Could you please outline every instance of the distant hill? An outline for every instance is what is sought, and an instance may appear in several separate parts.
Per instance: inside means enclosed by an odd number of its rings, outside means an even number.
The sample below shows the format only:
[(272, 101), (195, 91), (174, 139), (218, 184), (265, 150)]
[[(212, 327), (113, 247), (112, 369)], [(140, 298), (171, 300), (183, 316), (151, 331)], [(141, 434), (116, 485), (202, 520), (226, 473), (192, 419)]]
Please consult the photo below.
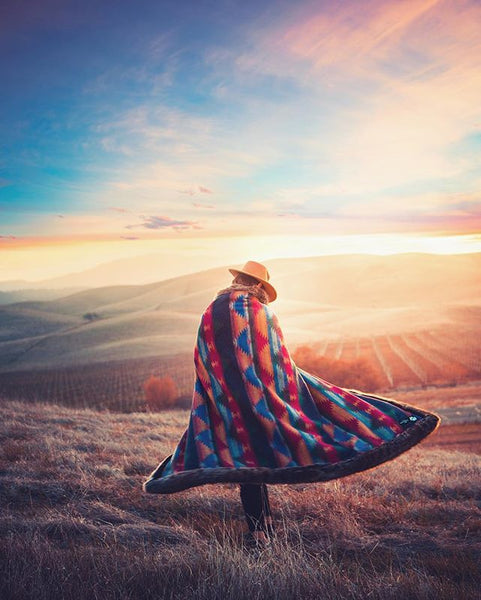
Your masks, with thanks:
[[(477, 330), (481, 321), (481, 253), (456, 255), (437, 255), (417, 253), (405, 253), (391, 256), (362, 255), (342, 255), (265, 261), (280, 295), (272, 307), (280, 319), (288, 344), (334, 339), (379, 335), (458, 325), (471, 331)], [(145, 285), (108, 286), (89, 289), (54, 300), (20, 302), (0, 307), (0, 370), (12, 370), (89, 363), (192, 351), (200, 315), (219, 289), (230, 285), (231, 277), (225, 266)]]
[[(90, 288), (108, 286), (126, 285), (130, 284), (137, 285), (161, 281), (168, 278), (169, 271), (165, 269), (165, 256), (158, 253), (153, 253), (110, 261), (88, 269), (53, 278), (34, 281), (0, 281), (0, 291), (16, 291), (24, 289), (50, 289), (73, 288)], [(196, 267), (196, 261), (193, 256), (191, 268), (194, 273)]]
[(24, 280), (7, 280), (5, 281), (0, 281), (0, 290), (4, 292), (20, 290), (25, 289), (35, 288), (36, 286), (32, 285), (32, 282)]
[(76, 293), (84, 288), (75, 288), (43, 289), (17, 289), (10, 291), (0, 291), (0, 305), (10, 304), (25, 301), (47, 301), (56, 299), (71, 294)]

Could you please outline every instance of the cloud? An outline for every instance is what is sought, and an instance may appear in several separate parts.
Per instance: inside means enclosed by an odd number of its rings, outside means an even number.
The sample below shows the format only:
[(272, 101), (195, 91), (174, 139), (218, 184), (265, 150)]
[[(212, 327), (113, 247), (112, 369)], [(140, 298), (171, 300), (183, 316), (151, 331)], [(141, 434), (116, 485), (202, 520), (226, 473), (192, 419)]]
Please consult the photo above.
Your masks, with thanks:
[(121, 239), (128, 240), (139, 240), (140, 238), (136, 236), (120, 236)]
[[(466, 0), (459, 5), (442, 0), (398, 1), (369, 0), (365, 2), (312, 3), (283, 14), (271, 24), (251, 32), (245, 50), (236, 56), (234, 52), (217, 56), (226, 71), (229, 64), (253, 85), (274, 79), (276, 85), (300, 91), (296, 109), (289, 115), (291, 122), (302, 111), (305, 123), (309, 123), (309, 131), (292, 131), (289, 140), (298, 161), (314, 165), (310, 173), (322, 177), (324, 170), (330, 180), (362, 192), (377, 192), (396, 185), (469, 176), (477, 166), (476, 152), (455, 152), (452, 147), (479, 129), (481, 82), (481, 41), (478, 24), (481, 19), (481, 4)], [(288, 101), (283, 101), (282, 110), (288, 108)], [(284, 134), (289, 132), (283, 124)]]
[(124, 226), (128, 229), (131, 229), (141, 227), (148, 229), (158, 230), (167, 229), (171, 229), (180, 230), (193, 228), (194, 229), (201, 229), (197, 222), (185, 220), (176, 220), (169, 217), (161, 216), (140, 216), (145, 221), (137, 225), (130, 225)]
[[(136, 156), (119, 167), (106, 185), (113, 191), (154, 193), (162, 200), (172, 199), (172, 191), (190, 196), (198, 194), (209, 194), (225, 180), (248, 176), (275, 160), (282, 152), (281, 138), (283, 133), (274, 114), (263, 118), (261, 125), (243, 110), (234, 122), (221, 116), (196, 116), (182, 110), (159, 104), (152, 105), (147, 101), (133, 109), (119, 112), (108, 121), (98, 125), (93, 129), (94, 133), (111, 136), (118, 147), (127, 143)], [(194, 185), (190, 182), (204, 182)]]
[(134, 108), (114, 113), (109, 121), (101, 122), (93, 127), (93, 131), (100, 136), (100, 144), (107, 150), (112, 150), (120, 153), (137, 156), (142, 151), (147, 151), (156, 155), (175, 156), (184, 156), (194, 150), (197, 141), (202, 143), (208, 140), (216, 123), (214, 118), (196, 116), (167, 105), (149, 103), (145, 101)]
[[(442, 192), (456, 190), (462, 194), (474, 188), (479, 151), (481, 123), (481, 73), (480, 2), (474, 1), (418, 0), (377, 0), (334, 2), (281, 2), (277, 11), (260, 10), (241, 23), (226, 23), (236, 34), (215, 48), (216, 36), (206, 36), (199, 45), (199, 60), (193, 68), (187, 45), (182, 47), (176, 33), (144, 38), (142, 44), (151, 63), (116, 64), (99, 78), (99, 98), (111, 90), (113, 98), (121, 98), (116, 81), (130, 84), (136, 102), (109, 101), (108, 110), (92, 111), (86, 131), (89, 152), (96, 150), (109, 161), (92, 160), (92, 170), (100, 185), (89, 186), (97, 195), (87, 209), (101, 213), (75, 217), (67, 210), (65, 220), (52, 219), (44, 225), (59, 232), (103, 229), (118, 238), (124, 227), (158, 238), (156, 231), (200, 229), (193, 211), (204, 210), (202, 225), (209, 232), (240, 225), (247, 231), (257, 220), (288, 222), (291, 216), (301, 228), (308, 219), (371, 220), (386, 218), (386, 223), (407, 218), (420, 221), (438, 215), (460, 217)], [(172, 86), (168, 94), (152, 94), (157, 65), (161, 76), (165, 60), (172, 60), (163, 84)], [(202, 90), (195, 105), (187, 99), (194, 89)], [(473, 209), (460, 203), (457, 211)]]
[(130, 213), (131, 211), (127, 209), (119, 207), (115, 207), (111, 206), (107, 208), (110, 210), (119, 213)]
[[(194, 196), (198, 193), (208, 194), (212, 194), (214, 192), (208, 188), (202, 186), (198, 186), (198, 192), (192, 188), (186, 189), (177, 190), (178, 193), (185, 194), (190, 196)], [(199, 206), (201, 206), (200, 203)]]
[(107, 152), (114, 153), (122, 155), (129, 157), (133, 156), (134, 153), (132, 149), (128, 144), (124, 143), (120, 143), (118, 139), (114, 137), (102, 137), (99, 141), (103, 149)]
[(214, 205), (201, 203), (195, 202), (193, 202), (192, 205), (193, 206), (196, 208), (214, 209), (215, 207)]
[(430, 223), (443, 222), (448, 225), (450, 220), (454, 221), (462, 219), (467, 220), (472, 217), (481, 218), (481, 204), (480, 195), (476, 193), (467, 194), (426, 192), (413, 195), (398, 193), (390, 197), (383, 197), (376, 200), (365, 199), (361, 201), (352, 200), (338, 207), (336, 218), (341, 219), (366, 219), (374, 220), (379, 219), (385, 222), (397, 222)]
[(0, 239), (8, 239), (13, 240), (17, 239), (17, 237), (12, 235), (0, 235)]
[[(352, 77), (362, 77), (372, 81), (378, 79), (379, 72), (393, 67), (400, 67), (399, 77), (408, 60), (419, 68), (424, 68), (426, 64), (421, 53), (415, 51), (424, 46), (426, 39), (435, 44), (438, 28), (450, 29), (457, 38), (457, 27), (453, 28), (453, 21), (467, 21), (475, 16), (466, 14), (470, 8), (476, 9), (476, 2), (463, 2), (464, 10), (460, 11), (456, 5), (442, 0), (390, 0), (366, 0), (361, 3), (355, 1), (316, 3), (296, 3), (292, 8), (279, 12), (278, 17), (249, 31), (246, 42), (240, 52), (230, 49), (217, 49), (209, 52), (207, 58), (215, 64), (223, 64), (244, 74), (273, 76), (299, 83), (310, 88), (320, 86), (324, 91), (342, 81), (356, 84)], [(393, 53), (405, 48), (406, 52), (400, 65), (390, 62)], [(421, 22), (423, 37), (417, 37), (417, 30), (411, 41), (409, 37)]]
[(366, 66), (380, 63), (386, 59), (394, 47), (398, 45), (407, 31), (415, 25), (418, 20), (441, 4), (440, 0), (422, 0), (415, 2), (408, 0), (389, 2), (382, 0), (372, 0), (361, 3), (337, 3), (303, 19), (286, 29), (275, 44), (281, 48), (286, 48), (292, 57), (308, 62), (316, 69), (330, 69), (337, 70), (342, 66), (344, 73), (352, 73), (360, 69), (364, 71)]

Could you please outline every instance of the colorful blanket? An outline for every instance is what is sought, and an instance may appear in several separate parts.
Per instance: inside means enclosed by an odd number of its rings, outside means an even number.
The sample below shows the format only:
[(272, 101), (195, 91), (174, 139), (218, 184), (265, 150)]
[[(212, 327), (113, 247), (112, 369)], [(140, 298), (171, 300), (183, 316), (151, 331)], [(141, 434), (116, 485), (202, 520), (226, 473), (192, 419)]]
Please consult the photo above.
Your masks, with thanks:
[(420, 441), (437, 427), (440, 421), (438, 416), (388, 398), (340, 387), (299, 369), (289, 355), (278, 320), (273, 312), (251, 288), (236, 285), (220, 293), (204, 312), (201, 319), (194, 353), (195, 377), (192, 406), (189, 423), (173, 453), (165, 458), (144, 484), (144, 490), (153, 493), (171, 493), (202, 484), (227, 482), (288, 483), (329, 480), (367, 469), (394, 458)]

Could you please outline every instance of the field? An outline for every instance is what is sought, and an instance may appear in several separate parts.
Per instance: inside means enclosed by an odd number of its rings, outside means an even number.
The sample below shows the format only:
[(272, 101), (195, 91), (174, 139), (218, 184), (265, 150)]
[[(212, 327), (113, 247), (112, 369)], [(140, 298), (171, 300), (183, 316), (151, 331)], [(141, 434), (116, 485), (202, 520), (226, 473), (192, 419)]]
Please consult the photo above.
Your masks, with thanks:
[(0, 393), (5, 397), (33, 402), (44, 401), (75, 407), (105, 409), (114, 411), (127, 412), (143, 410), (145, 403), (143, 384), (151, 374), (159, 376), (170, 375), (174, 378), (180, 395), (185, 396), (189, 406), (193, 387), (193, 359), (191, 355), (182, 354), (169, 357), (156, 357), (107, 362), (96, 365), (88, 364), (79, 366), (42, 370), (14, 371), (0, 374)]
[(350, 340), (344, 339), (329, 343), (324, 352), (325, 356), (342, 360), (364, 357), (375, 368), (383, 383), (380, 389), (386, 390), (417, 385), (454, 384), (481, 377), (481, 353), (478, 334), (470, 330), (457, 329), (457, 333), (449, 328), (444, 328), (437, 331), (423, 330), (401, 334), (395, 334)]
[(450, 435), (448, 426), (400, 457), (373, 470), (328, 483), (268, 486), (278, 534), (273, 547), (255, 555), (241, 549), (241, 536), (245, 527), (236, 484), (210, 485), (167, 496), (143, 495), (140, 484), (157, 462), (175, 446), (187, 422), (188, 412), (114, 414), (3, 400), (0, 409), (0, 494), (3, 510), (0, 519), (1, 554), (0, 597), (37, 600), (134, 598), (257, 599), (286, 598), (421, 599), (446, 600), (479, 598), (481, 542), (481, 461), (479, 441), (463, 446), (463, 430), (470, 437), (472, 426), (458, 426)]
[[(45, 401), (75, 407), (106, 409), (128, 412), (142, 410), (144, 405), (144, 394), (142, 385), (151, 374), (159, 376), (171, 375), (175, 381), (183, 406), (188, 406), (194, 379), (193, 360), (192, 353), (183, 353), (85, 364), (76, 366), (8, 371), (0, 372), (0, 393), (5, 397), (30, 401)], [(422, 330), (417, 333), (412, 333), (321, 341), (311, 345), (320, 355), (342, 361), (365, 358), (374, 371), (380, 383), (376, 391), (387, 394), (419, 389), (423, 390), (433, 386), (462, 386), (481, 379), (481, 354), (477, 331), (459, 329), (457, 335), (452, 327), (436, 331)], [(328, 375), (322, 374), (324, 378), (329, 380)]]
[(472, 452), (481, 455), (481, 422), (473, 423), (449, 424), (440, 426), (432, 435), (423, 442), (424, 447), (435, 447), (442, 448), (446, 450), (459, 450), (465, 452)]
[[(245, 526), (237, 484), (209, 485), (168, 496), (144, 495), (140, 485), (158, 462), (176, 446), (188, 422), (193, 382), (193, 347), (200, 314), (222, 284), (225, 269), (216, 269), (147, 285), (94, 288), (54, 300), (21, 302), (0, 307), (0, 598), (22, 600), (191, 598), (201, 600), (312, 599), (429, 600), (478, 599), (481, 582), (481, 310), (479, 303), (481, 254), (445, 257), (409, 253), (387, 257), (353, 255), (271, 261), (281, 299), (275, 306), (290, 352), (306, 344), (349, 381), (356, 364), (367, 364), (375, 389), (366, 389), (439, 413), (443, 422), (436, 432), (404, 455), (378, 468), (329, 483), (269, 486), (277, 532), (273, 547), (255, 556), (242, 549), (241, 540)], [(157, 414), (146, 412), (143, 384), (152, 375), (173, 377), (179, 394), (179, 408)], [(317, 373), (329, 381), (328, 373)]]

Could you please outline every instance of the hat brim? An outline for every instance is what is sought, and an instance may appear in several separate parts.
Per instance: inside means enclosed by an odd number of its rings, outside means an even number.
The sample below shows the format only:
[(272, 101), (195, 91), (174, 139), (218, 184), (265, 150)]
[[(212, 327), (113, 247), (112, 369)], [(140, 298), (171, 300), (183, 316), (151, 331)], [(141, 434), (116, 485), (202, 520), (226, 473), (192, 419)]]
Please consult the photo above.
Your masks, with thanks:
[(270, 283), (263, 279), (256, 276), (251, 273), (241, 270), (228, 268), (229, 272), (235, 277), (239, 274), (244, 274), (255, 279), (260, 282), (263, 286), (268, 296), (270, 302), (273, 302), (277, 297), (277, 293), (274, 287)]

